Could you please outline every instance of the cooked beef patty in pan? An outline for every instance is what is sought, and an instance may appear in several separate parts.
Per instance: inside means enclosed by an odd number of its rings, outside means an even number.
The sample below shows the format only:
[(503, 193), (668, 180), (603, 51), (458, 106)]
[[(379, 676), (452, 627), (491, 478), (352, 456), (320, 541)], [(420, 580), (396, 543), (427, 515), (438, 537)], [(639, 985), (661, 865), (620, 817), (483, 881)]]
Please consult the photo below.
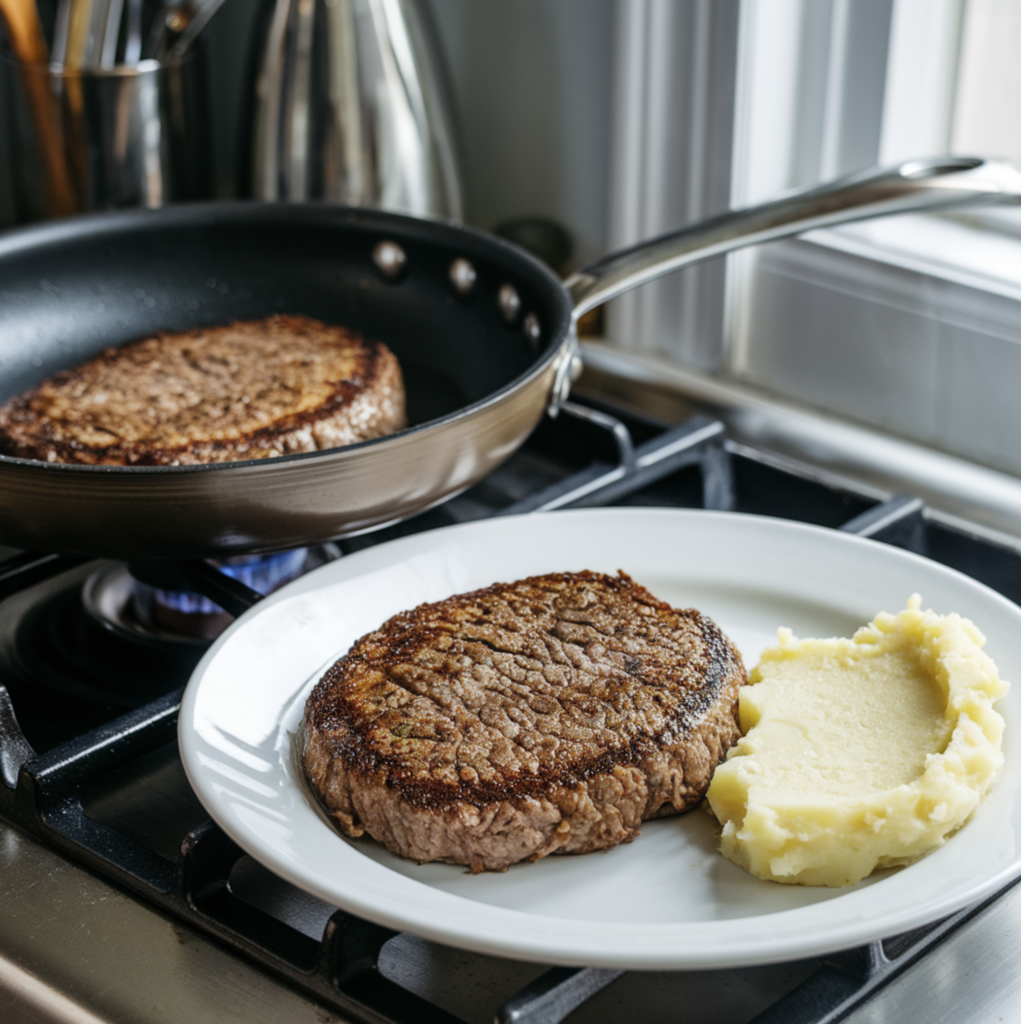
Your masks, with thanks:
[(159, 333), (116, 348), (110, 348), (77, 367), (58, 373), (0, 407), (0, 453), (51, 462), (111, 465), (175, 465), (238, 461), (332, 448), (378, 437), (402, 428), (406, 424), (404, 386), (398, 361), (385, 345), (304, 316), (280, 315), (189, 331)]

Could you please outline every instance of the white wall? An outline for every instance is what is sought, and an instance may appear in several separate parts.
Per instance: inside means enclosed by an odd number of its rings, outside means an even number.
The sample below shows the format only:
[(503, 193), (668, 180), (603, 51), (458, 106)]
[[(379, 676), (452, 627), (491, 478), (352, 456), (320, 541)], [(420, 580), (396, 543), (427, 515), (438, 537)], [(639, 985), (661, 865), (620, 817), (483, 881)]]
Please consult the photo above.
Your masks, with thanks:
[(517, 216), (544, 215), (565, 224), (576, 241), (575, 263), (601, 255), (606, 245), (607, 177), (613, 61), (613, 0), (429, 0), (450, 74), (461, 137), (469, 222), (488, 229)]

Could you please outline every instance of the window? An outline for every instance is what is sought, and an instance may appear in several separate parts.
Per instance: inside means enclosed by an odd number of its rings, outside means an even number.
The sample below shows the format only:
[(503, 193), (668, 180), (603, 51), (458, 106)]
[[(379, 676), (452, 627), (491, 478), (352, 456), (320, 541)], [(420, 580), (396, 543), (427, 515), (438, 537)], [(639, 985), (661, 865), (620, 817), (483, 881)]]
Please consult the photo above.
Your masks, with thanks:
[[(728, 257), (723, 298), (710, 287), (723, 268), (694, 268), (619, 302), (607, 321), (615, 343), (749, 383), (780, 396), (858, 420), (1013, 473), (1021, 472), (1021, 265), (1021, 217), (1016, 209), (973, 208), (951, 214), (899, 216), (832, 229)], [(703, 172), (671, 156), (669, 146), (645, 144), (646, 181), (665, 180), (703, 198), (701, 210), (690, 204), (685, 219), (711, 214), (722, 176), (737, 206), (873, 164), (948, 151), (1021, 160), (1021, 123), (1014, 113), (1021, 94), (1021, 5), (1015, 0), (743, 0), (728, 37), (719, 17), (696, 0), (683, 6), (706, 20), (719, 45), (693, 103), (722, 105), (733, 73), (730, 161)], [(649, 77), (656, 61), (647, 47), (642, 65), (631, 64), (631, 77)], [(678, 308), (690, 296), (695, 308), (679, 318), (655, 313)], [(654, 13), (659, 5), (652, 0), (620, 6)], [(628, 86), (627, 61), (619, 62), (618, 92)], [(734, 47), (732, 65), (719, 56), (729, 40)], [(705, 125), (713, 119), (689, 114), (690, 123)], [(684, 284), (699, 271), (703, 281)]]

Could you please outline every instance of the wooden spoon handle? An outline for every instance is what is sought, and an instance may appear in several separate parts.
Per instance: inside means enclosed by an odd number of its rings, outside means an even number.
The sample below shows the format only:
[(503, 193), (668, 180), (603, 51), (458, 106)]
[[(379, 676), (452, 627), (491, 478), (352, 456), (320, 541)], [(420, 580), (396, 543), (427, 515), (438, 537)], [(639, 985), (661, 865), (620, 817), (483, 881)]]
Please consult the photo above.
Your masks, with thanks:
[(50, 90), (46, 70), (49, 57), (46, 42), (33, 0), (0, 0), (0, 14), (6, 23), (13, 51), (19, 63), (19, 69), (44, 166), (47, 194), (46, 207), (48, 216), (57, 217), (76, 213), (79, 208), (67, 169), (60, 133), (60, 113), (54, 96)]
[(14, 52), (19, 60), (29, 63), (47, 63), (48, 59), (47, 45), (33, 0), (0, 0), (0, 12), (6, 23)]

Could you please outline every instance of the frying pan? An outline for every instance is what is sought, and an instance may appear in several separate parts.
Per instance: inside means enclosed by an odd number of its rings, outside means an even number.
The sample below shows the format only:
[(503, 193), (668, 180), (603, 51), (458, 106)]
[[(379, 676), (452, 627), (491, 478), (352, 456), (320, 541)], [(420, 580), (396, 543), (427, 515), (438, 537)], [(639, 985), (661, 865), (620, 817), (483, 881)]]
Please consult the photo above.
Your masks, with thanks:
[(1021, 200), (1021, 174), (1005, 164), (948, 157), (861, 174), (752, 208), (727, 213), (593, 263), (562, 284), (544, 265), (500, 239), (463, 227), (374, 211), (319, 205), (221, 203), (89, 216), (14, 231), (0, 238), (0, 399), (5, 399), (61, 368), (71, 367), (105, 348), (157, 330), (180, 330), (281, 313), (302, 313), (357, 330), (392, 347), (406, 374), (410, 428), (388, 437), (332, 450), (238, 463), (174, 467), (110, 467), (67, 465), (0, 457), (0, 541), (20, 548), (124, 558), (199, 558), (291, 548), (376, 528), (437, 504), (481, 479), (520, 445), (545, 413), (555, 414), (578, 367), (576, 317), (616, 295), (677, 268), (755, 243), (864, 217), (991, 199)]

